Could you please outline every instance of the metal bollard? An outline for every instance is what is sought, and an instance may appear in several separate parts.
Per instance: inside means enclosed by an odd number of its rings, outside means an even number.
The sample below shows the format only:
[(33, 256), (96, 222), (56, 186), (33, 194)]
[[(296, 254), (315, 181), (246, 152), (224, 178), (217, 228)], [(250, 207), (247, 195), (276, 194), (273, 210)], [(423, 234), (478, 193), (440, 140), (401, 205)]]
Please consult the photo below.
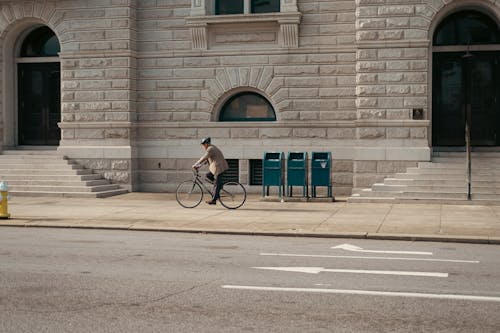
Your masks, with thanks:
[(8, 212), (8, 201), (9, 197), (8, 190), (8, 183), (2, 180), (0, 183), (0, 198), (1, 196), (0, 205), (0, 219), (7, 219), (11, 216)]

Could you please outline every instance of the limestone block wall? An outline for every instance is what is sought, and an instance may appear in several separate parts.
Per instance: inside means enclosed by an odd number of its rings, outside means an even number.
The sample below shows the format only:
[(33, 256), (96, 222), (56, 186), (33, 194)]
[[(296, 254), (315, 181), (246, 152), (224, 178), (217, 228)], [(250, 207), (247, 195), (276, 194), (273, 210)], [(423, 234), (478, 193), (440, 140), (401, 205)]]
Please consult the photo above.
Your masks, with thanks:
[[(4, 146), (16, 146), (16, 135), (17, 103), (15, 86), (9, 86), (9, 82), (16, 82), (15, 64), (23, 37), (30, 30), (41, 25), (48, 26), (54, 31), (60, 42), (61, 51), (58, 58), (45, 60), (61, 62), (61, 140), (58, 148), (61, 153), (73, 159), (96, 161), (105, 177), (121, 184), (126, 188), (133, 189), (135, 176), (133, 171), (135, 130), (132, 124), (136, 119), (136, 38), (137, 33), (135, 0), (111, 0), (95, 1), (73, 0), (61, 1), (41, 0), (33, 1), (0, 1), (0, 18), (1, 40), (4, 46), (2, 62), (4, 71), (2, 91), (4, 99), (3, 115), (5, 127), (10, 129), (4, 137)], [(94, 163), (82, 163), (90, 167)]]
[[(432, 32), (440, 19), (457, 8), (475, 6), (499, 12), (499, 4), (486, 0), (339, 0), (287, 0), (281, 13), (255, 14), (225, 17), (212, 15), (204, 8), (212, 1), (168, 0), (37, 0), (15, 1), (0, 1), (1, 84), (2, 140), (3, 147), (16, 146), (16, 92), (15, 81), (16, 48), (25, 32), (38, 25), (47, 25), (55, 32), (61, 43), (61, 139), (59, 151), (133, 190), (171, 190), (179, 180), (189, 176), (190, 165), (202, 154), (198, 139), (210, 135), (224, 151), (227, 158), (240, 160), (240, 181), (247, 183), (249, 176), (249, 160), (262, 158), (265, 151), (331, 151), (334, 159), (332, 176), (338, 191), (344, 193), (365, 187), (430, 157), (429, 131), (431, 124)], [(271, 103), (278, 119), (274, 122), (218, 122), (220, 109), (232, 95), (245, 91), (260, 93)], [(413, 119), (414, 111), (422, 111), (423, 119)]]
[[(155, 2), (139, 1), (137, 14), (139, 31), (138, 47), (141, 51), (138, 61), (138, 133), (140, 184), (144, 190), (172, 189), (179, 180), (189, 177), (191, 164), (202, 154), (199, 144), (200, 137), (210, 136), (224, 151), (227, 158), (240, 160), (240, 181), (248, 183), (248, 165), (250, 159), (261, 159), (265, 151), (332, 151), (336, 158), (333, 177), (338, 186), (336, 190), (347, 194), (352, 189), (352, 148), (355, 144), (354, 122), (356, 118), (355, 95), (355, 3), (351, 1), (324, 2), (301, 1), (297, 3), (301, 18), (297, 48), (284, 48), (278, 37), (277, 22), (261, 22), (264, 16), (257, 16), (256, 22), (239, 23), (209, 19), (207, 50), (199, 50), (193, 40), (191, 26), (186, 24), (191, 12), (191, 1)], [(276, 111), (277, 121), (269, 123), (222, 123), (217, 121), (220, 108), (229, 97), (240, 91), (258, 92), (268, 99)]]
[[(261, 158), (264, 151), (331, 151), (335, 159), (333, 178), (339, 190), (345, 194), (355, 188), (366, 187), (388, 175), (393, 174), (430, 157), (427, 134), (429, 121), (411, 119), (413, 107), (427, 109), (427, 62), (428, 40), (415, 44), (414, 40), (423, 37), (417, 33), (421, 27), (414, 2), (410, 5), (368, 1), (304, 1), (296, 1), (300, 18), (297, 47), (284, 47), (279, 42), (277, 25), (280, 21), (262, 22), (262, 17), (256, 16), (255, 23), (245, 16), (245, 24), (216, 17), (191, 18), (191, 5), (189, 1), (138, 3), (139, 47), (141, 51), (138, 61), (138, 135), (141, 187), (147, 190), (164, 186), (171, 188), (178, 179), (189, 176), (190, 163), (201, 155), (197, 140), (204, 136), (212, 136), (217, 144), (225, 149), (227, 158), (238, 158), (246, 170), (249, 160)], [(277, 121), (273, 123), (217, 123), (219, 109), (229, 97), (240, 91), (255, 91), (266, 97), (275, 108)], [(372, 169), (361, 167), (374, 162)], [(244, 170), (241, 177), (248, 178)]]
[(84, 166), (95, 169), (107, 178), (132, 190), (136, 188), (136, 174), (133, 168), (135, 161), (135, 129), (133, 125), (136, 119), (136, 56), (137, 46), (136, 5), (134, 0), (113, 0), (99, 2), (69, 1), (63, 2), (60, 6), (67, 6), (64, 17), (68, 27), (62, 37), (61, 67), (62, 77), (61, 95), (62, 113), (62, 139), (58, 149), (64, 154), (79, 161)]
[[(360, 143), (355, 165), (354, 188), (366, 187), (393, 173), (405, 171), (406, 167), (415, 165), (417, 160), (430, 160), (430, 154), (428, 134), (429, 130), (429, 49), (431, 45), (428, 31), (431, 19), (424, 10), (435, 5), (437, 1), (395, 1), (379, 1), (359, 0), (356, 12), (356, 37), (357, 53), (356, 76), (357, 116), (358, 120), (357, 137)], [(423, 119), (412, 119), (414, 110), (423, 112)]]

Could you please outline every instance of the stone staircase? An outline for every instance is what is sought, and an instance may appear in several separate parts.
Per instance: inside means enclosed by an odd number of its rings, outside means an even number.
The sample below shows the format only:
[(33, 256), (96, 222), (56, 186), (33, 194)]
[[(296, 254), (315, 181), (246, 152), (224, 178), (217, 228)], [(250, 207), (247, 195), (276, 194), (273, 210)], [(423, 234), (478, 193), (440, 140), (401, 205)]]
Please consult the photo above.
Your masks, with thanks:
[(417, 167), (408, 168), (406, 173), (399, 173), (389, 178), (384, 179), (383, 183), (374, 184), (371, 188), (362, 190), (348, 198), (348, 202), (376, 202), (399, 203), (410, 202), (433, 203), (468, 204), (500, 204), (500, 152), (473, 152), (471, 157), (472, 165), (472, 178), (471, 186), (472, 192), (471, 201), (467, 200), (466, 162), (464, 153), (442, 153), (436, 153), (431, 162), (419, 162)]
[(92, 170), (86, 169), (60, 155), (54, 150), (12, 150), (8, 151), (3, 151), (0, 157), (0, 178), (8, 183), (9, 193), (13, 196), (22, 196), (73, 197), (100, 198), (127, 193), (128, 191), (119, 187), (120, 185), (112, 184), (101, 175), (92, 173)]

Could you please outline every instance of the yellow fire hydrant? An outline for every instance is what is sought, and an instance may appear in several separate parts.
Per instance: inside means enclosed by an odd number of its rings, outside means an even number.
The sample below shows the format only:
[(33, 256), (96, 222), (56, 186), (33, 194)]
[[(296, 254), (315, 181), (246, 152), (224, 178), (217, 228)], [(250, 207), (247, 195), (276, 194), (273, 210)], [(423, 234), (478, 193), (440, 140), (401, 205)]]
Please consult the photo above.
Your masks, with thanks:
[(7, 182), (6, 182), (2, 180), (0, 183), (0, 194), (1, 198), (0, 203), (0, 219), (7, 219), (11, 216), (8, 212), (8, 187)]

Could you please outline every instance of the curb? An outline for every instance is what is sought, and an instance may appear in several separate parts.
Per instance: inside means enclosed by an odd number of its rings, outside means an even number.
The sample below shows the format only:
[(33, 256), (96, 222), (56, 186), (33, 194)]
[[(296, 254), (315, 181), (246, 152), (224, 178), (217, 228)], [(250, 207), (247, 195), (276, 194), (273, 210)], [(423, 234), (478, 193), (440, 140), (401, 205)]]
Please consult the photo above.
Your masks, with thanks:
[(91, 229), (112, 230), (135, 231), (165, 232), (180, 233), (193, 233), (204, 234), (227, 235), (256, 236), (291, 237), (330, 238), (368, 239), (377, 240), (421, 241), (434, 242), (449, 242), (458, 243), (481, 244), (500, 245), (500, 238), (495, 237), (481, 236), (445, 235), (399, 234), (384, 234), (361, 232), (333, 233), (297, 232), (263, 231), (225, 230), (211, 229), (213, 230), (195, 229), (167, 228), (160, 228), (154, 227), (150, 228), (144, 227), (96, 226), (76, 225), (72, 224), (62, 225), (40, 224), (35, 225), (25, 224), (9, 224), (0, 222), (0, 227), (37, 228), (77, 229)]

